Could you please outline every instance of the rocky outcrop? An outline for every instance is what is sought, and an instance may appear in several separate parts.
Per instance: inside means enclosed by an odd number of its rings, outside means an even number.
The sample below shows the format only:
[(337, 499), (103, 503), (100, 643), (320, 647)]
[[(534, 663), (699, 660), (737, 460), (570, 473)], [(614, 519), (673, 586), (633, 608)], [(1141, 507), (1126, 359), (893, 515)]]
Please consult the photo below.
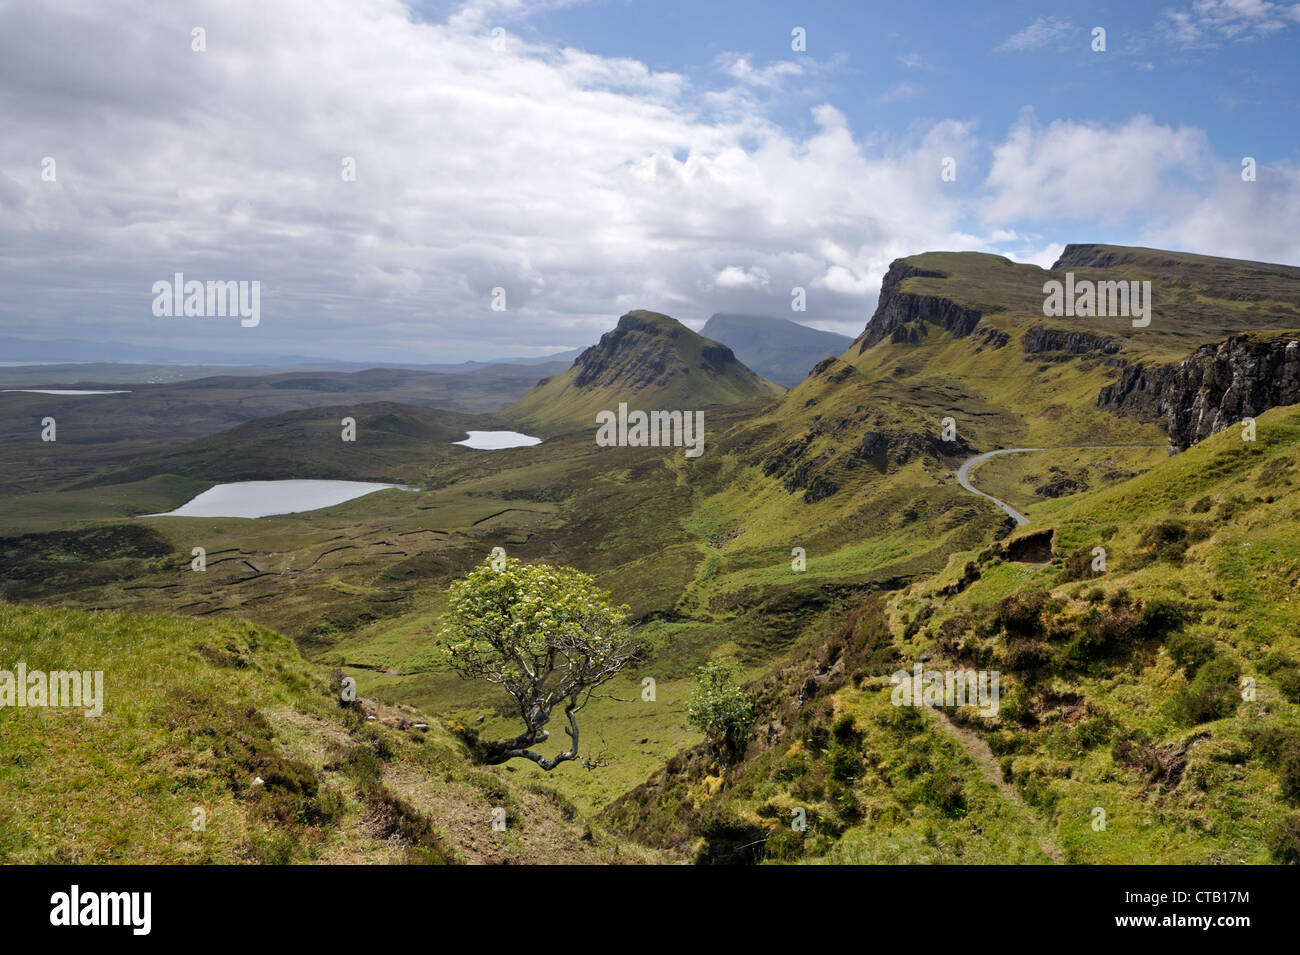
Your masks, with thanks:
[(1022, 339), (1022, 348), (1026, 354), (1039, 354), (1047, 352), (1064, 352), (1076, 355), (1095, 353), (1109, 355), (1119, 353), (1121, 345), (1109, 338), (1084, 332), (1051, 329), (1040, 326), (1033, 326), (1026, 330)]
[[(1054, 272), (1059, 271), (1083, 269), (1113, 269), (1131, 265), (1138, 262), (1159, 268), (1175, 268), (1180, 264), (1177, 255), (1159, 250), (1136, 247), (1112, 246), (1090, 243), (1067, 244), (1050, 270)], [(1199, 255), (1200, 260), (1211, 261), (1230, 261)]]
[(768, 477), (779, 476), (786, 491), (791, 494), (804, 490), (804, 503), (812, 504), (831, 496), (839, 490), (839, 484), (828, 475), (832, 463), (825, 455), (813, 456), (809, 455), (809, 447), (817, 434), (815, 430), (804, 434), (801, 438), (783, 443), (763, 461), (763, 474)]
[(993, 327), (986, 327), (976, 340), (980, 343), (976, 348), (977, 352), (986, 346), (990, 347), (995, 350), (1006, 346), (1010, 342), (1010, 337), (1009, 333)]
[(1098, 407), (1146, 421), (1166, 419), (1171, 445), (1181, 450), (1248, 417), (1253, 417), (1273, 407), (1300, 402), (1300, 341), (1290, 337), (1262, 342), (1243, 335), (1201, 347), (1177, 365), (1134, 365), (1125, 367), (1118, 380), (1102, 389), (1097, 400)]
[(852, 459), (870, 462), (883, 473), (891, 466), (898, 467), (917, 457), (931, 457), (937, 460), (963, 455), (969, 452), (969, 447), (963, 439), (946, 442), (933, 435), (920, 434), (910, 431), (877, 429), (866, 432), (858, 445), (852, 452)]
[(901, 282), (910, 277), (947, 277), (944, 273), (915, 267), (900, 259), (893, 262), (883, 280), (877, 308), (859, 340), (859, 355), (882, 340), (915, 344), (927, 333), (927, 323), (934, 323), (959, 338), (972, 333), (982, 317), (980, 312), (939, 296), (914, 294), (900, 291)]
[[(579, 389), (616, 382), (631, 387), (665, 384), (671, 371), (676, 371), (680, 365), (671, 343), (677, 340), (682, 330), (667, 324), (644, 320), (640, 315), (629, 313), (620, 319), (615, 329), (602, 335), (598, 344), (583, 351), (575, 361), (576, 375), (574, 383)], [(713, 357), (735, 360), (727, 348), (726, 355)]]
[(809, 373), (808, 378), (823, 378), (828, 384), (840, 384), (858, 374), (854, 367), (841, 359), (836, 357), (828, 357), (817, 363)]

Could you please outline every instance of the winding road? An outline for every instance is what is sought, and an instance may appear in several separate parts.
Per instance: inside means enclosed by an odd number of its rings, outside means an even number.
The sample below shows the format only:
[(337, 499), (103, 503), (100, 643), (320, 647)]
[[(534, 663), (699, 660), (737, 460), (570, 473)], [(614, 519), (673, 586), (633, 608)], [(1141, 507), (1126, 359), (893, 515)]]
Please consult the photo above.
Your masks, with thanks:
[(1156, 448), (1168, 446), (1159, 444), (1090, 445), (1070, 445), (1041, 448), (1014, 448), (1000, 449), (983, 453), (967, 459), (961, 464), (955, 473), (959, 485), (969, 492), (987, 499), (991, 501), (1006, 513), (1019, 525), (1026, 525), (1030, 523), (1027, 517), (1005, 502), (974, 487), (970, 482), (969, 476), (971, 469), (995, 456), (1013, 453), (1022, 453), (1049, 450), (1086, 449)]

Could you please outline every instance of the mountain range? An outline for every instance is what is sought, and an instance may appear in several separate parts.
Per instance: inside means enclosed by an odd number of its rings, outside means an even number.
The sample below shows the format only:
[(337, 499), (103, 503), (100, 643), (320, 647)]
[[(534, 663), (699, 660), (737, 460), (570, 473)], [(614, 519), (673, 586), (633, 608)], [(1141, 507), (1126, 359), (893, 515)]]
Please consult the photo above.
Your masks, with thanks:
[[(496, 861), (605, 861), (623, 846), (631, 861), (792, 862), (1268, 863), (1300, 859), (1300, 268), (1112, 245), (1069, 245), (1049, 270), (977, 252), (927, 252), (894, 261), (864, 331), (787, 390), (746, 365), (730, 347), (657, 312), (631, 311), (569, 367), (488, 418), (417, 404), (390, 373), (374, 373), (377, 388), (313, 398), (292, 380), (293, 405), (271, 406), (279, 382), (199, 387), (184, 442), (159, 430), (160, 399), (148, 393), (92, 398), (104, 407), (44, 396), (16, 395), (3, 453), (9, 492), (0, 503), (0, 657), (46, 660), (51, 632), (88, 654), (98, 639), (120, 659), (140, 631), (149, 687), (131, 720), (47, 726), (54, 739), (21, 752), (42, 779), (60, 779), (59, 759), (88, 745), (108, 763), (79, 762), (89, 781), (148, 804), (150, 819), (188, 819), (191, 782), (228, 815), (230, 838), (203, 850), (133, 834), (116, 848), (72, 840), (54, 823), (85, 800), (52, 784), (31, 792), (0, 768), (0, 801), (38, 803), (36, 812), (0, 817), (0, 858), (171, 861), (190, 852), (222, 861), (388, 860), (395, 851), (432, 861), (478, 861), (488, 855), (463, 816), (479, 798), (504, 806), (527, 852), (501, 844)], [(593, 575), (635, 620), (645, 657), (584, 712), (605, 754), (591, 773), (475, 766), (476, 735), (518, 731), (494, 688), (459, 680), (432, 649), (448, 587), (498, 547), (522, 561), (567, 564)], [(419, 493), (381, 493), (316, 513), (256, 519), (134, 518), (172, 508), (218, 479), (319, 476), (400, 479)], [(726, 761), (684, 720), (697, 665), (733, 659), (754, 707), (750, 736), (740, 757)], [(639, 409), (705, 409), (709, 440), (698, 460), (656, 447), (599, 447), (594, 415), (623, 403)], [(1046, 285), (1056, 282), (1151, 282), (1150, 324), (1122, 315), (1045, 315)], [(896, 693), (916, 669), (1000, 675), (997, 712), (896, 705)], [(293, 812), (268, 816), (244, 778), (274, 760), (293, 760)], [(547, 438), (536, 446), (480, 453), (452, 443), (472, 425), (527, 430)], [(339, 717), (327, 696), (343, 675), (353, 677), (372, 721)], [(147, 744), (156, 783), (134, 791), (114, 768)], [(68, 442), (40, 448), (33, 430), (54, 401)], [(360, 423), (355, 446), (337, 441), (343, 414)], [(30, 713), (0, 713), (0, 730), (29, 728)], [(196, 541), (212, 557), (205, 574), (188, 570)], [(309, 784), (338, 793), (326, 805), (306, 799)], [(213, 744), (238, 731), (248, 752)], [(233, 412), (253, 397), (265, 413)]]

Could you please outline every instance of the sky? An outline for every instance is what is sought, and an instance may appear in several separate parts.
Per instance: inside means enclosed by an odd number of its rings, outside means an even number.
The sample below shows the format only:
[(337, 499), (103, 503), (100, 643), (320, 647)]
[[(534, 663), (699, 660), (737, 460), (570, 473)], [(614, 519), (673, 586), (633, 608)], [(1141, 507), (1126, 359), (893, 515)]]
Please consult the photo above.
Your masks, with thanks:
[[(1048, 267), (1067, 242), (1107, 242), (1300, 264), (1300, 2), (1202, 0), (1108, 3), (833, 2), (807, 3), (596, 0), (215, 0), (208, 2), (0, 0), (0, 337), (113, 343), (261, 357), (290, 354), (355, 361), (436, 362), (541, 355), (591, 343), (634, 307), (664, 312), (697, 328), (713, 312), (765, 313), (856, 336), (873, 313), (883, 272), (894, 258), (931, 250), (978, 250)], [(226, 316), (157, 316), (154, 285), (179, 273), (189, 280), (261, 283), (257, 324)], [(804, 289), (806, 312), (792, 312), (792, 289)]]

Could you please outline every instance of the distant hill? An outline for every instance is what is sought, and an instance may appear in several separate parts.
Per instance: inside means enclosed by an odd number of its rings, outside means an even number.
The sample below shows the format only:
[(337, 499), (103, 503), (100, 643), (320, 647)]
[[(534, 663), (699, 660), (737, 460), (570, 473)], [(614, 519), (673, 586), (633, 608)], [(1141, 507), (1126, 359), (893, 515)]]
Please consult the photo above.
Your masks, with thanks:
[(814, 329), (785, 319), (753, 315), (716, 313), (707, 321), (700, 334), (729, 346), (741, 361), (764, 377), (789, 387), (799, 384), (816, 364), (826, 357), (841, 355), (852, 343), (852, 337)]
[(560, 361), (568, 363), (582, 351), (578, 348), (532, 357), (507, 357), (485, 362), (472, 360), (456, 363), (422, 362), (417, 360), (394, 362), (341, 360), (318, 356), (275, 355), (256, 352), (225, 352), (198, 350), (168, 345), (148, 346), (64, 339), (36, 340), (0, 335), (0, 362), (8, 364), (30, 363), (34, 365), (68, 364), (181, 365), (199, 365), (211, 367), (260, 368), (327, 368), (337, 370), (358, 370), (376, 367), (404, 368), (451, 373), (466, 372), (489, 366), (512, 365), (534, 365)]
[(594, 425), (595, 414), (602, 410), (614, 410), (621, 401), (639, 410), (689, 410), (781, 396), (784, 388), (752, 371), (725, 345), (695, 333), (671, 317), (642, 309), (622, 315), (615, 329), (603, 335), (599, 343), (584, 351), (566, 373), (541, 381), (533, 391), (502, 413), (525, 427), (581, 425)]
[[(324, 361), (288, 364), (217, 364), (115, 362), (111, 361), (0, 365), (0, 388), (67, 388), (93, 383), (98, 386), (147, 383), (151, 384), (192, 381), (218, 376), (250, 378), (278, 375), (327, 373), (341, 375), (373, 370), (400, 372), (410, 371), (439, 376), (450, 388), (495, 395), (496, 407), (504, 406), (530, 388), (538, 377), (565, 371), (581, 349), (542, 359), (505, 360), (491, 363), (467, 362), (456, 364), (413, 364), (405, 365)], [(484, 389), (481, 383), (488, 378), (508, 383), (506, 393), (494, 386)]]

